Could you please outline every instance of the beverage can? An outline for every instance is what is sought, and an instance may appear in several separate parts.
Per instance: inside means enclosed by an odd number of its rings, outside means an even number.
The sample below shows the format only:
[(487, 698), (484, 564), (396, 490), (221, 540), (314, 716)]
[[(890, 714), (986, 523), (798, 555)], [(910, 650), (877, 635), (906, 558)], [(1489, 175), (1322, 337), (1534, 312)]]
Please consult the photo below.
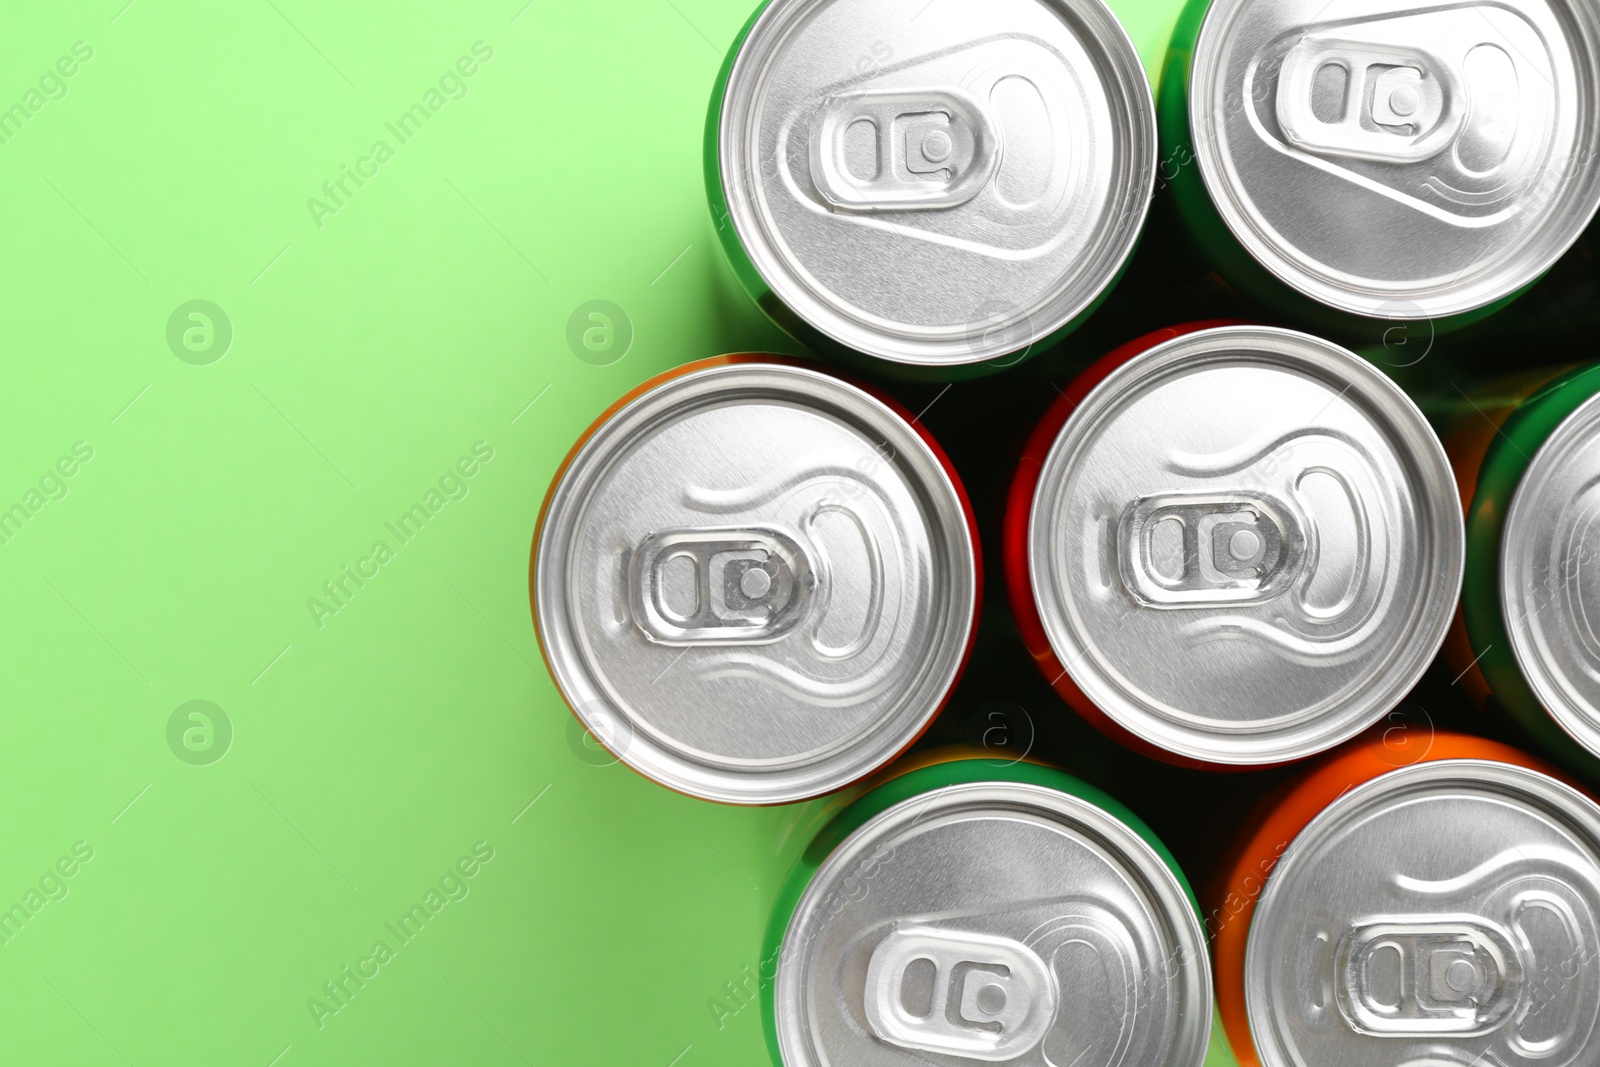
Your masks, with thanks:
[(658, 783), (693, 796), (733, 803), (779, 803), (820, 795), (867, 775), (905, 749), (926, 729), (950, 694), (968, 655), (981, 596), (977, 536), (964, 490), (935, 441), (894, 402), (808, 365), (735, 355), (688, 364), (644, 384), (599, 418), (568, 455), (547, 496), (535, 538), (529, 585), (539, 642), (552, 679), (583, 725), (620, 760)]
[(819, 351), (873, 357), (874, 367), (920, 376), (971, 375), (1011, 365), (1079, 325), (1121, 275), (1141, 229), (1153, 184), (1156, 136), (1150, 84), (1128, 35), (1101, 0), (1012, 0), (928, 7), (922, 0), (771, 0), (756, 13), (729, 53), (708, 109), (705, 182), (719, 238), (743, 287), (782, 327)]

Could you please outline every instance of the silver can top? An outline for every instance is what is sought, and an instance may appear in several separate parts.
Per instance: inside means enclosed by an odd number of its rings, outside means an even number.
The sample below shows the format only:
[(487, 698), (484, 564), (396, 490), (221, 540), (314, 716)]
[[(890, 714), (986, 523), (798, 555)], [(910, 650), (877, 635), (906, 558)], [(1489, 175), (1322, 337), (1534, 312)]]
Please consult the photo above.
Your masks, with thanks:
[(1289, 286), (1330, 307), (1359, 315), (1414, 320), (1463, 313), (1512, 294), (1541, 275), (1580, 234), (1600, 203), (1600, 169), (1594, 165), (1600, 128), (1600, 10), (1589, 0), (1528, 0), (1463, 7), (1453, 0), (1399, 5), (1383, 0), (1214, 0), (1205, 18), (1194, 51), (1188, 101), (1193, 149), (1212, 200), (1232, 233), (1259, 262)]
[(825, 860), (795, 908), (779, 954), (774, 995), (777, 1038), (785, 1067), (900, 1067), (906, 1063), (1198, 1067), (1205, 1055), (1211, 1026), (1211, 977), (1199, 918), (1173, 873), (1140, 835), (1100, 808), (1057, 790), (1019, 783), (981, 782), (941, 788), (893, 806), (856, 830)]
[(1267, 327), (1239, 326), (1199, 330), (1156, 345), (1110, 373), (1073, 412), (1045, 458), (1030, 514), (1028, 550), (1033, 595), (1053, 651), (1078, 688), (1114, 722), (1152, 744), (1191, 759), (1221, 764), (1267, 764), (1305, 757), (1350, 737), (1391, 709), (1418, 680), (1442, 642), (1457, 602), (1463, 573), (1464, 523), (1451, 470), (1438, 439), (1414, 404), (1386, 376), (1352, 353), (1309, 335)]
[(1279, 858), (1251, 919), (1245, 959), (1245, 996), (1251, 1033), (1262, 1067), (1391, 1067), (1395, 1065), (1554, 1067), (1594, 1064), (1600, 1054), (1600, 810), (1576, 791), (1540, 773), (1507, 764), (1474, 760), (1439, 760), (1390, 772), (1345, 794), (1305, 827)]
[(1600, 757), (1600, 567), (1594, 566), (1600, 551), (1600, 398), (1600, 394), (1577, 407), (1549, 436), (1533, 456), (1514, 493), (1506, 517), (1501, 546), (1500, 601), (1512, 652), (1525, 679), (1554, 720), (1588, 751)]
[(731, 67), (720, 113), (718, 161), (729, 217), (742, 246), (771, 291), (804, 322), (838, 343), (886, 360), (933, 367), (979, 362), (1022, 350), (1078, 317), (1118, 275), (1141, 229), (1154, 179), (1155, 128), (1149, 84), (1130, 38), (1100, 0), (990, 0), (984, 4), (928, 4), (923, 0), (772, 0), (749, 30)]
[(976, 555), (962, 499), (940, 459), (908, 422), (863, 390), (812, 369), (774, 363), (736, 362), (687, 371), (644, 392), (599, 424), (572, 457), (548, 501), (534, 563), (534, 599), (540, 639), (553, 679), (582, 722), (623, 761), (656, 781), (693, 796), (735, 803), (778, 803), (826, 793), (871, 772), (913, 741), (937, 713), (965, 658), (976, 610)]

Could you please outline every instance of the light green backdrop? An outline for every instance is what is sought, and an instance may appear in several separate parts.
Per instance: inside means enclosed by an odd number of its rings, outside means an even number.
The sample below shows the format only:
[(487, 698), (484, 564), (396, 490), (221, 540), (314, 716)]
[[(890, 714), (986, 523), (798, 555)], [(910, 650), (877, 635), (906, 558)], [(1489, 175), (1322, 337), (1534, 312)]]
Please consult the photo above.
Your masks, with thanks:
[[(622, 391), (669, 365), (732, 349), (794, 350), (730, 287), (704, 209), (700, 150), (705, 101), (725, 48), (750, 13), (743, 0), (315, 4), (306, 0), (9, 5), (0, 44), (0, 116), (0, 302), (5, 324), (0, 429), (0, 583), (4, 591), (0, 884), (0, 913), (0, 1062), (90, 1064), (763, 1064), (759, 1014), (727, 991), (756, 960), (770, 898), (818, 808), (734, 810), (669, 795), (581, 744), (540, 663), (526, 603), (529, 539), (546, 484), (573, 438)], [(632, 324), (627, 353), (605, 367), (577, 358), (567, 341), (568, 316), (590, 300), (613, 301)], [(1152, 70), (1175, 11), (1169, 0), (1118, 3)], [(416, 903), (430, 917), (406, 942), (390, 929)], [(419, 503), (427, 522), (395, 531)]]

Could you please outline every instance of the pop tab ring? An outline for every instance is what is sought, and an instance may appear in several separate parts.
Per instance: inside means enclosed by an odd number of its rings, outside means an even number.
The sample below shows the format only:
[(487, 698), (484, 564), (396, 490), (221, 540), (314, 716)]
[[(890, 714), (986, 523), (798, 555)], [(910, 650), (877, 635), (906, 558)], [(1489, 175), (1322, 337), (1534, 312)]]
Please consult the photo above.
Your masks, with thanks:
[(1231, 326), (1188, 332), (1133, 356), (1096, 385), (1068, 418), (1044, 460), (1029, 511), (1027, 559), (1032, 596), (1054, 656), (1081, 694), (1118, 727), (1183, 759), (1236, 766), (1280, 762), (1314, 754), (1352, 736), (1391, 709), (1423, 673), (1448, 628), (1460, 586), (1464, 553), (1462, 517), (1451, 470), (1437, 438), (1415, 406), (1385, 375), (1351, 353), (1308, 335), (1268, 328)]
[[(635, 622), (650, 640), (667, 645), (752, 644), (778, 640), (804, 618), (816, 581), (808, 552), (791, 536), (777, 529), (705, 527), (652, 532), (631, 556), (630, 583)], [(670, 572), (680, 560), (688, 566), (687, 581), (673, 582)]]
[[(1305, 563), (1306, 539), (1301, 523), (1287, 503), (1259, 494), (1244, 491), (1232, 493), (1177, 493), (1138, 498), (1126, 508), (1118, 525), (1118, 565), (1130, 594), (1144, 606), (1213, 606), (1223, 603), (1253, 603), (1273, 598), (1298, 578)], [(1158, 535), (1169, 522), (1180, 543), (1176, 573), (1164, 573), (1156, 564)]]
[(1432, 1035), (1466, 1037), (1481, 1036), (1499, 1027), (1520, 1002), (1524, 977), (1522, 955), (1506, 928), (1475, 915), (1429, 915), (1395, 916), (1354, 926), (1341, 940), (1335, 961), (1335, 989), (1341, 1012), (1352, 1029), (1371, 1036), (1424, 1038)]
[[(810, 147), (811, 175), (819, 193), (833, 209), (849, 211), (938, 210), (958, 207), (974, 198), (991, 179), (1000, 161), (999, 131), (985, 103), (968, 93), (951, 89), (862, 90), (831, 96), (825, 101), (814, 124)], [(876, 173), (868, 179), (857, 178), (848, 171), (846, 133), (860, 122), (872, 128)]]
[[(1053, 972), (1032, 948), (1004, 937), (947, 929), (914, 926), (897, 930), (879, 942), (868, 962), (864, 1003), (867, 1022), (877, 1037), (904, 1048), (991, 1062), (1013, 1059), (1036, 1048), (1054, 1021), (1059, 997)], [(911, 971), (916, 964), (932, 971), (927, 1010), (916, 1014), (907, 1008)]]
[(1535, 770), (1477, 759), (1445, 759), (1394, 770), (1345, 793), (1306, 826), (1282, 854), (1251, 917), (1243, 979), (1251, 1032), (1262, 1067), (1336, 1062), (1351, 1067), (1502, 1065), (1506, 1067), (1575, 1067), (1595, 1062), (1600, 1038), (1600, 807), (1579, 792)]
[[(1321, 35), (1307, 35), (1286, 55), (1280, 68), (1275, 112), (1286, 139), (1304, 150), (1385, 162), (1416, 162), (1437, 154), (1457, 137), (1464, 119), (1466, 100), (1462, 80), (1454, 65), (1421, 49)], [(1343, 73), (1345, 86), (1334, 104), (1332, 121), (1325, 121), (1314, 109), (1318, 76), (1331, 67)]]

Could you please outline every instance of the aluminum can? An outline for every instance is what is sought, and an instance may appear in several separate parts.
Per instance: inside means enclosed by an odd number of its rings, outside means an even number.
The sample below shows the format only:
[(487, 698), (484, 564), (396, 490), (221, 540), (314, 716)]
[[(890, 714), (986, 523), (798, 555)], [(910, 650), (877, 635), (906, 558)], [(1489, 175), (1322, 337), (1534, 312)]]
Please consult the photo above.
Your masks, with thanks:
[(1247, 767), (1287, 762), (1317, 753), (1348, 739), (1395, 707), (1421, 676), (1437, 651), (1456, 606), (1462, 577), (1463, 535), (1459, 501), (1444, 450), (1421, 412), (1390, 379), (1354, 354), (1310, 335), (1269, 327), (1199, 323), (1152, 333), (1113, 352), (1086, 370), (1051, 407), (1028, 443), (1009, 496), (1004, 535), (1007, 586), (1022, 637), (1047, 678), (1070, 705), (1108, 734), (1150, 755), (1188, 765)]
[(1101, 0), (1012, 0), (927, 7), (923, 0), (772, 0), (753, 17), (728, 54), (709, 107), (705, 146), (706, 187), (719, 238), (742, 285), (781, 327), (821, 352), (872, 357), (873, 368), (915, 377), (970, 376), (1013, 364), (1076, 327), (1108, 292), (1127, 264), (1141, 228), (1153, 183), (1156, 137), (1150, 84), (1128, 35)]
[(1503, 307), (1543, 274), (1579, 237), (1600, 203), (1596, 110), (1600, 90), (1600, 10), (1586, 0), (1539, 0), (1466, 9), (1440, 0), (1395, 6), (1359, 0), (1192, 0), (1177, 23), (1162, 81), (1163, 178), (1169, 180), (1181, 215), (1209, 258), (1234, 285), (1293, 321), (1370, 343), (1394, 322), (1426, 322), (1438, 333), (1457, 328)]
[(830, 792), (886, 764), (924, 732), (951, 692), (969, 653), (981, 597), (977, 535), (963, 488), (937, 445), (892, 401), (809, 366), (762, 357), (730, 356), (692, 363), (643, 384), (595, 422), (569, 454), (546, 497), (534, 543), (529, 584), (539, 643), (552, 679), (585, 728), (622, 761), (663, 786), (704, 799), (747, 804), (787, 802)]
[(1250, 835), (1228, 882), (1215, 942), (1218, 1003), (1233, 1048), (1241, 1063), (1257, 1067), (1499, 1064), (1508, 1067), (1594, 1064), (1600, 1050), (1600, 806), (1537, 761), (1505, 745), (1462, 735), (1424, 737), (1397, 767), (1396, 752), (1379, 739), (1345, 749), (1292, 789)]
[(1206, 1060), (1213, 1018), (1209, 963), (1195, 900), (1170, 854), (1138, 819), (1110, 797), (1059, 771), (1022, 761), (998, 768), (989, 760), (968, 759), (931, 765), (891, 778), (856, 801), (821, 832), (787, 881), (769, 927), (764, 1010), (775, 1062), (785, 1067), (879, 1067), (915, 1063), (1173, 1067), (1196, 1067)]
[(1467, 574), (1460, 617), (1445, 648), (1458, 683), (1480, 702), (1510, 715), (1551, 753), (1589, 776), (1600, 774), (1600, 635), (1593, 621), (1600, 602), (1600, 365), (1581, 365), (1532, 371), (1455, 394), (1455, 416), (1444, 416), (1446, 444), (1454, 461), (1466, 510)]

